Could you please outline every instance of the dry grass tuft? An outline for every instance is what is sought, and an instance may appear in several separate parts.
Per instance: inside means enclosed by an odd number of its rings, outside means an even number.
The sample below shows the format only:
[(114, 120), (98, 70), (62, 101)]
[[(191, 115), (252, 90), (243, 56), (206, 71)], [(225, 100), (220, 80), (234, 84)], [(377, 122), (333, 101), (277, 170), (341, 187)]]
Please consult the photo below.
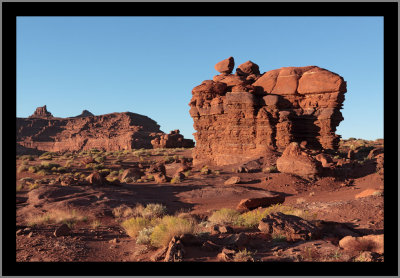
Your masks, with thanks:
[(70, 226), (73, 226), (76, 222), (85, 221), (87, 220), (87, 215), (86, 217), (83, 213), (76, 210), (53, 210), (46, 213), (38, 215), (32, 215), (28, 217), (27, 217), (26, 221), (28, 226), (42, 225), (45, 224), (56, 223), (54, 224), (64, 223)]
[(195, 222), (191, 220), (168, 215), (163, 217), (160, 221), (155, 227), (150, 237), (151, 245), (156, 247), (160, 247), (167, 246), (170, 241), (172, 237), (181, 235), (186, 234), (193, 234), (197, 232), (197, 226)]

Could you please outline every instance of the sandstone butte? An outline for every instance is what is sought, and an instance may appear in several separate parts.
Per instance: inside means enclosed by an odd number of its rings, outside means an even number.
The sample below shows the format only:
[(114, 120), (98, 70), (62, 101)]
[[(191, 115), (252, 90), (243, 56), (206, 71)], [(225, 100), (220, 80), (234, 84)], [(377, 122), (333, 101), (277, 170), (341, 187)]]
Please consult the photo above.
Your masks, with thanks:
[(113, 113), (95, 116), (86, 110), (76, 117), (62, 118), (54, 117), (44, 106), (37, 108), (33, 115), (28, 118), (17, 118), (17, 154), (34, 154), (40, 151), (62, 152), (69, 151), (80, 151), (95, 148), (108, 151), (138, 149), (143, 148), (165, 148), (194, 147), (194, 142), (190, 139), (185, 139), (179, 132), (179, 130), (174, 130), (170, 134), (166, 134), (159, 129), (160, 127), (156, 122), (148, 117), (134, 113), (129, 112), (119, 113)]
[(250, 61), (240, 64), (233, 75), (234, 59), (230, 57), (218, 63), (214, 68), (221, 73), (213, 77), (213, 80), (206, 80), (192, 90), (192, 98), (189, 104), (190, 108), (190, 114), (194, 121), (196, 146), (193, 151), (193, 161), (194, 165), (204, 164), (221, 165), (240, 163), (264, 156), (270, 151), (282, 151), (292, 142), (305, 143), (309, 149), (337, 149), (341, 137), (335, 134), (336, 128), (343, 119), (340, 110), (345, 99), (346, 83), (342, 77), (337, 74), (316, 66), (296, 67), (284, 67), (260, 74), (259, 66)]

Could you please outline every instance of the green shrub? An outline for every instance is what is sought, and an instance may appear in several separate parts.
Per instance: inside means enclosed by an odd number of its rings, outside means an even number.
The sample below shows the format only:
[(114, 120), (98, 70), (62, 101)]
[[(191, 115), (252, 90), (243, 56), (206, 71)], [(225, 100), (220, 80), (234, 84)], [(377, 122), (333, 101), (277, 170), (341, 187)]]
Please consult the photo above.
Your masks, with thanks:
[(111, 171), (109, 175), (112, 177), (120, 175), (119, 174), (119, 172), (117, 171)]
[(184, 174), (186, 178), (189, 177), (190, 173), (191, 175), (191, 171), (189, 170), (185, 172), (182, 173)]
[(17, 172), (18, 173), (19, 173), (23, 172), (28, 171), (29, 167), (25, 165), (22, 165), (18, 167)]
[(50, 155), (43, 155), (38, 158), (41, 160), (52, 160), (52, 156)]
[(98, 165), (94, 165), (93, 168), (95, 170), (100, 170), (104, 168), (104, 165), (102, 164), (96, 164)]
[(124, 179), (123, 182), (127, 183), (131, 183), (134, 182), (134, 179), (130, 177), (128, 177)]
[(165, 158), (164, 156), (164, 162), (167, 164), (172, 163), (176, 160), (171, 156), (166, 156)]
[(282, 234), (272, 233), (272, 241), (277, 242), (285, 242), (287, 240), (286, 236)]
[(144, 208), (142, 212), (142, 216), (146, 218), (156, 218), (161, 217), (165, 215), (167, 210), (165, 206), (161, 204), (158, 204), (150, 203)]
[(222, 209), (216, 211), (212, 213), (212, 215), (207, 220), (213, 224), (230, 225), (235, 225), (238, 221), (240, 214), (237, 210), (225, 208)]
[(43, 169), (39, 170), (36, 174), (39, 174), (37, 175), (43, 176), (51, 174), (51, 172), (49, 172), (49, 171), (45, 169)]
[(29, 172), (32, 173), (36, 173), (39, 169), (39, 167), (35, 166), (30, 166), (28, 169)]
[(55, 167), (57, 169), (59, 166), (60, 168), (60, 165), (56, 163), (46, 162), (41, 162), (41, 164), (40, 168), (43, 169), (47, 169), (49, 170)]
[(28, 161), (33, 161), (34, 159), (35, 158), (31, 155), (24, 155), (20, 157), (20, 159)]
[(56, 170), (60, 173), (65, 173), (69, 170), (65, 167), (58, 167)]
[(151, 241), (150, 237), (154, 230), (154, 227), (150, 227), (148, 228), (144, 228), (140, 231), (139, 232), (136, 241), (137, 244), (144, 245), (149, 245)]
[(97, 163), (101, 163), (105, 161), (105, 158), (103, 157), (97, 157), (94, 159)]
[(275, 165), (274, 165), (264, 168), (263, 172), (266, 173), (277, 173), (278, 171), (277, 166)]
[(178, 236), (184, 234), (192, 234), (196, 232), (196, 225), (194, 222), (187, 219), (181, 218), (174, 216), (164, 216), (160, 221), (160, 223), (155, 226), (150, 238), (151, 245), (156, 247), (160, 247), (167, 246), (173, 236)]
[(181, 181), (179, 177), (173, 177), (170, 182), (172, 184), (180, 183)]
[(208, 166), (205, 165), (205, 167), (204, 165), (200, 171), (201, 174), (206, 175), (210, 174), (211, 171), (210, 170), (208, 167)]
[(145, 228), (148, 228), (151, 224), (151, 220), (143, 217), (134, 217), (127, 220), (123, 221), (121, 225), (124, 229), (127, 234), (131, 237), (136, 237), (141, 230)]
[(236, 253), (235, 254), (233, 260), (233, 261), (238, 262), (254, 262), (254, 256), (256, 252), (252, 252), (247, 250), (248, 249), (243, 249), (245, 250), (241, 250)]

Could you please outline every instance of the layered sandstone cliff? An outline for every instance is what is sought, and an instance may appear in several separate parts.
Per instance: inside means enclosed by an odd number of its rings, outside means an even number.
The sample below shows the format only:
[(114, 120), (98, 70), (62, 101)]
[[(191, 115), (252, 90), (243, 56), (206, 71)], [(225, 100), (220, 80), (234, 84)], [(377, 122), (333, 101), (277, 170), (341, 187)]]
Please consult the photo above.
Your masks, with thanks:
[(194, 121), (196, 146), (193, 155), (195, 164), (207, 163), (222, 165), (243, 162), (256, 157), (265, 156), (269, 149), (282, 151), (292, 142), (307, 142), (308, 147), (316, 149), (337, 149), (340, 136), (335, 134), (336, 128), (343, 119), (340, 111), (346, 90), (346, 83), (341, 76), (316, 66), (298, 67), (286, 67), (269, 71), (261, 75), (258, 66), (250, 61), (243, 64), (238, 67), (235, 74), (231, 74), (234, 67), (234, 61), (232, 57), (218, 63), (215, 68), (222, 73), (211, 80), (206, 80), (192, 90), (192, 98), (190, 102), (190, 114)]
[(108, 151), (137, 149), (142, 148), (153, 148), (151, 140), (162, 137), (166, 134), (160, 130), (160, 126), (153, 120), (146, 116), (141, 115), (129, 112), (121, 113), (114, 113), (96, 116), (87, 111), (76, 117), (64, 118), (57, 118), (50, 115), (45, 106), (36, 110), (34, 114), (28, 118), (17, 118), (17, 152), (22, 153), (32, 150), (49, 151), (53, 152), (78, 151), (96, 148)]

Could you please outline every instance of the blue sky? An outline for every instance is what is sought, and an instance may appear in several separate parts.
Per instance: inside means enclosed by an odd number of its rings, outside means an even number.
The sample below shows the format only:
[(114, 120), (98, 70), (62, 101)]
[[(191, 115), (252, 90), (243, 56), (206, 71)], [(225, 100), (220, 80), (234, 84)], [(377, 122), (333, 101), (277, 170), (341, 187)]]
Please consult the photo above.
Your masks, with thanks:
[(185, 137), (193, 139), (193, 121), (188, 112), (192, 89), (204, 80), (210, 79), (219, 73), (213, 68), (216, 63), (230, 56), (235, 57), (235, 67), (249, 60), (259, 65), (261, 73), (282, 67), (316, 65), (339, 74), (347, 81), (347, 92), (342, 111), (344, 118), (335, 132), (345, 138), (354, 137), (372, 140), (383, 137), (383, 17), (17, 17), (17, 117), (27, 117), (33, 113), (36, 107), (46, 105), (49, 111), (56, 117), (76, 116), (86, 109), (96, 115), (128, 111), (148, 116), (158, 122), (165, 133), (178, 128)]

